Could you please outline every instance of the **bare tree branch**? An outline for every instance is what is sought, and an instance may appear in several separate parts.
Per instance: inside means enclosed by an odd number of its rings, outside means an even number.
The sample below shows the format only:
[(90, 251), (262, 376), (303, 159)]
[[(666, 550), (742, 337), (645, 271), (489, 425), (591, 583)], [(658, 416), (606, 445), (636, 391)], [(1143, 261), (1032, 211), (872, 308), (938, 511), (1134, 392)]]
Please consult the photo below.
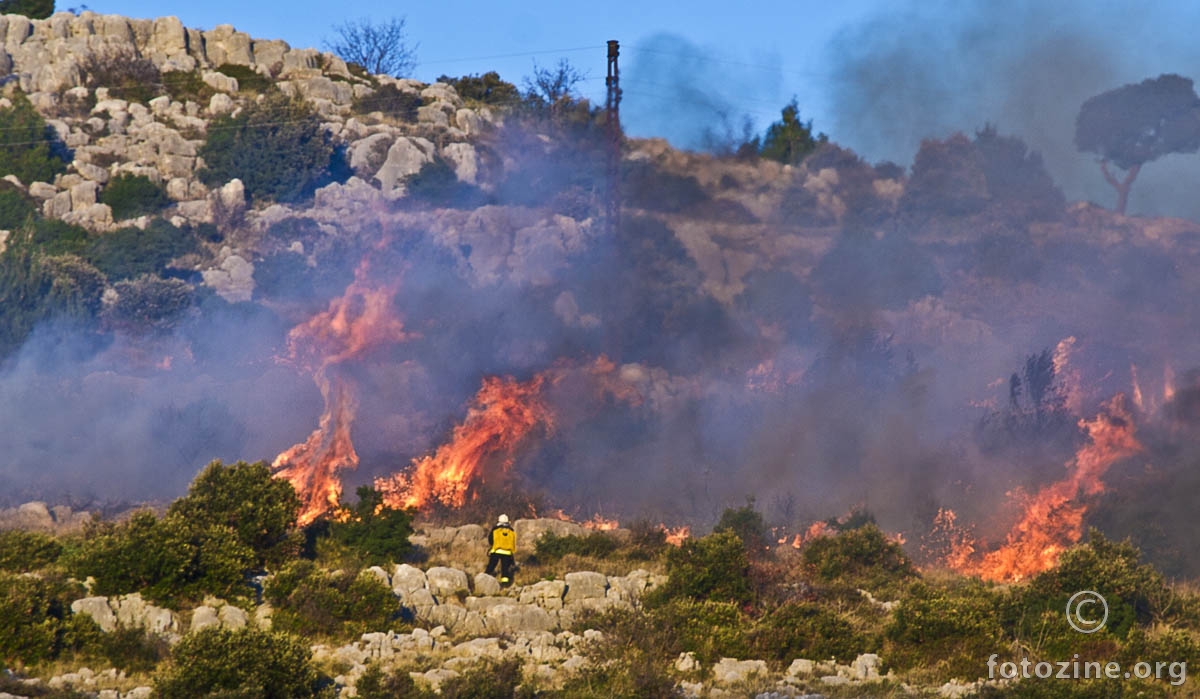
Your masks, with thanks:
[(579, 71), (566, 59), (561, 59), (554, 68), (541, 68), (535, 60), (532, 77), (526, 77), (524, 82), (527, 93), (542, 100), (548, 104), (553, 105), (562, 99), (573, 96), (577, 85), (586, 77)]
[(393, 18), (378, 24), (367, 18), (345, 22), (334, 27), (338, 35), (333, 41), (325, 40), (326, 47), (348, 63), (358, 64), (373, 74), (384, 74), (400, 77), (409, 74), (416, 65), (415, 53), (418, 45), (408, 43), (405, 30), (407, 21), (403, 18)]

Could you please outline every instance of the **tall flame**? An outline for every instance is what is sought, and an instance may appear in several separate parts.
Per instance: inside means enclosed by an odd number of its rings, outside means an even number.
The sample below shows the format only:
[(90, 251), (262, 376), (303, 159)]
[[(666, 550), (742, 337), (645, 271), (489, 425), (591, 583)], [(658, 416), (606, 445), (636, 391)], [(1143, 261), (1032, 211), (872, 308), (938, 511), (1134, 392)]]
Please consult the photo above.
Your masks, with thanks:
[(325, 405), (317, 427), (306, 440), (280, 453), (273, 462), (274, 475), (290, 481), (302, 502), (298, 521), (303, 526), (338, 506), (342, 491), (340, 472), (355, 469), (360, 461), (350, 435), (357, 409), (356, 386), (347, 376), (335, 370), (336, 366), (359, 357), (379, 346), (408, 339), (401, 321), (393, 313), (390, 300), (397, 290), (397, 282), (377, 287), (369, 281), (369, 263), (365, 259), (355, 271), (355, 277), (342, 296), (331, 301), (328, 308), (293, 328), (288, 335), (286, 361), (312, 371)]
[(540, 374), (528, 381), (520, 382), (510, 377), (488, 377), (475, 397), (464, 421), (454, 429), (450, 440), (431, 454), (415, 460), (408, 471), (375, 480), (375, 487), (381, 491), (387, 506), (399, 508), (423, 508), (436, 502), (453, 507), (462, 506), (481, 484), (504, 477), (515, 462), (517, 452), (536, 428), (553, 429), (553, 417), (541, 394), (548, 375)]
[(1092, 420), (1079, 422), (1090, 438), (1068, 465), (1069, 473), (1067, 477), (1045, 487), (1027, 501), (1021, 518), (1010, 531), (1003, 546), (986, 554), (977, 562), (958, 558), (958, 570), (995, 581), (1019, 581), (1053, 568), (1064, 550), (1081, 539), (1083, 531), (1083, 519), (1089, 505), (1088, 499), (1104, 491), (1103, 477), (1111, 465), (1140, 451), (1141, 447), (1135, 436), (1135, 428), (1122, 395), (1118, 395), (1105, 406), (1105, 410)]

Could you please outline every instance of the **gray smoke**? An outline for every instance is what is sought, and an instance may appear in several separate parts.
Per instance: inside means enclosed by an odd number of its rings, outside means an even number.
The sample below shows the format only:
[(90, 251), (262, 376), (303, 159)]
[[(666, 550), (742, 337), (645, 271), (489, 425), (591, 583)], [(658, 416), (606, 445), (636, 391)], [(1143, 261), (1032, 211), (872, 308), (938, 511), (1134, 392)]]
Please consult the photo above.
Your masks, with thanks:
[[(1044, 155), (1046, 166), (1070, 199), (1084, 199), (1111, 207), (1116, 197), (1099, 173), (1093, 155), (1077, 153), (1073, 143), (1075, 117), (1085, 99), (1121, 85), (1172, 72), (1197, 79), (1200, 54), (1192, 30), (1200, 19), (1200, 7), (1184, 3), (1118, 1), (1101, 5), (1075, 0), (1049, 3), (1030, 0), (1001, 3), (911, 2), (842, 31), (830, 44), (832, 108), (835, 120), (829, 133), (869, 159), (909, 163), (924, 138), (943, 138), (956, 130), (970, 134), (990, 122), (1003, 132), (1018, 135)], [(1169, 156), (1146, 166), (1132, 190), (1129, 213), (1200, 217), (1200, 208), (1188, 185), (1200, 176), (1200, 156)]]

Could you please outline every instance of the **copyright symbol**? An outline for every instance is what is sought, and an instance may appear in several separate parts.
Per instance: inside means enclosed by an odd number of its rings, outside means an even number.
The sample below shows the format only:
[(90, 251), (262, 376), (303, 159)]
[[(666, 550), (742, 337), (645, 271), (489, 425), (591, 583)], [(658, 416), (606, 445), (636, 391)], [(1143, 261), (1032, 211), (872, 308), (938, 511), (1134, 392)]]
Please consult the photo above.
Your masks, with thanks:
[(1066, 605), (1066, 614), (1069, 625), (1078, 632), (1088, 634), (1096, 632), (1105, 626), (1109, 612), (1108, 606), (1104, 597), (1095, 591), (1080, 591), (1071, 596)]

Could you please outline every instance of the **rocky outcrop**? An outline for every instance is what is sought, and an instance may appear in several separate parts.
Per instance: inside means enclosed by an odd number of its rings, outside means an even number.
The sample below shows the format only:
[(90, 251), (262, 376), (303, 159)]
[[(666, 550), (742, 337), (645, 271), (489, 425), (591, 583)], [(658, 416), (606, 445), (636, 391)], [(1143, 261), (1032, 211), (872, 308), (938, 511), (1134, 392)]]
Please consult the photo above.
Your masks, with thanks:
[(111, 632), (119, 628), (140, 628), (173, 641), (177, 639), (180, 626), (178, 618), (171, 610), (156, 606), (145, 601), (138, 592), (126, 595), (114, 597), (90, 597), (76, 600), (71, 604), (72, 613), (89, 615), (104, 632)]
[(17, 507), (0, 509), (0, 530), (15, 529), (53, 533), (68, 533), (78, 531), (91, 519), (90, 513), (73, 511), (70, 506), (60, 505), (50, 507), (45, 502), (35, 501), (22, 504)]

